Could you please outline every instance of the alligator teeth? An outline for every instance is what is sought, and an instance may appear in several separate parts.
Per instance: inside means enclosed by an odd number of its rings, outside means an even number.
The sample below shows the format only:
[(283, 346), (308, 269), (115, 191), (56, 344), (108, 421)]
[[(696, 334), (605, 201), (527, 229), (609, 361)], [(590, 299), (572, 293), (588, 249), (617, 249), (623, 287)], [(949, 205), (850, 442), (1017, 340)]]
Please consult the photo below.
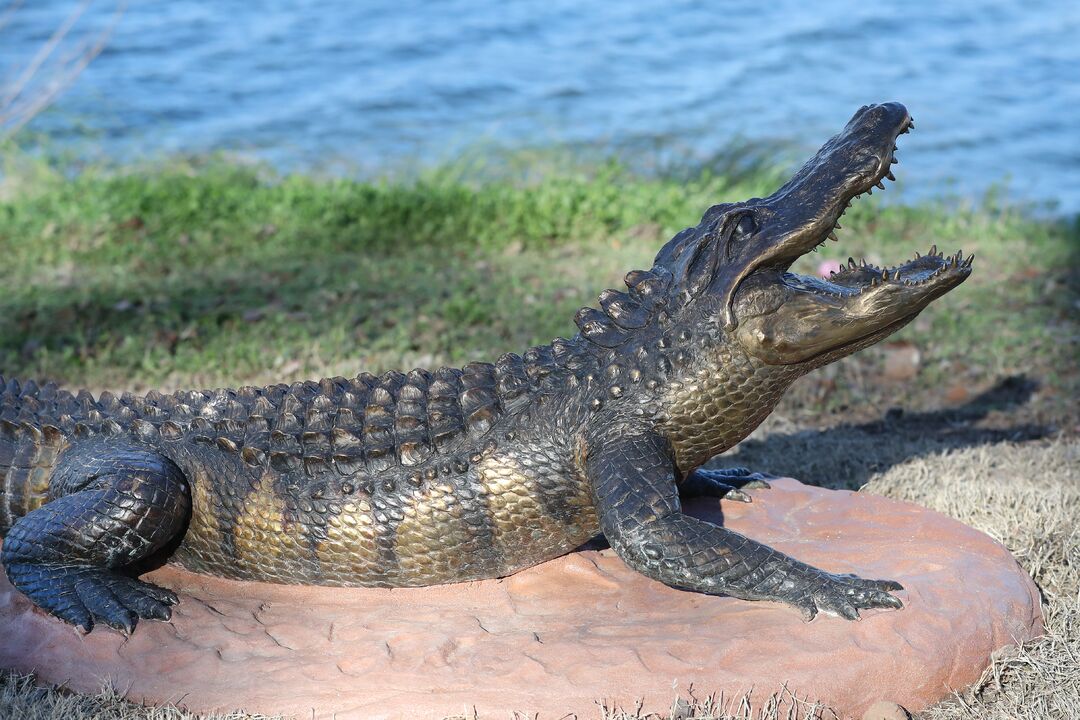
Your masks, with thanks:
[(888, 269), (883, 269), (881, 275), (881, 279), (884, 280), (889, 280), (889, 273)]
[(849, 257), (847, 261), (847, 266), (848, 264), (849, 269), (855, 269), (856, 265), (856, 263), (853, 258), (854, 257)]
[(937, 256), (937, 247), (935, 243), (931, 248), (929, 252), (930, 257), (931, 256)]
[(838, 242), (839, 240), (835, 232), (836, 231), (831, 231), (828, 235), (829, 239), (833, 240), (834, 242)]
[(963, 263), (963, 267), (971, 267), (975, 256), (973, 252)]
[(887, 171), (886, 176), (890, 181), (894, 181), (895, 183), (896, 178), (894, 174), (890, 171)]
[(879, 180), (876, 184), (876, 187), (882, 190), (885, 190), (885, 186), (883, 182)]
[(834, 230), (842, 229), (842, 226), (837, 222), (834, 226)]
[(891, 164), (898, 164), (899, 162), (899, 161), (895, 156), (890, 160)]
[(914, 258), (912, 258), (916, 260), (919, 259), (921, 257), (920, 252), (916, 250), (914, 253)]

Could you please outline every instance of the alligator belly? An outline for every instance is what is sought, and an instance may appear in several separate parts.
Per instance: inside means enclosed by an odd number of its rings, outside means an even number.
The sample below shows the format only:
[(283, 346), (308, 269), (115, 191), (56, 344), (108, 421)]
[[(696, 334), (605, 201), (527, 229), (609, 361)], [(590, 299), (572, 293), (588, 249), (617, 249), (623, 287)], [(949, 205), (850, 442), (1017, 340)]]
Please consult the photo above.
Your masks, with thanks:
[(193, 514), (186, 535), (170, 561), (194, 571), (230, 578), (292, 584), (392, 587), (432, 585), (504, 576), (569, 552), (600, 532), (586, 479), (557, 463), (495, 455), (483, 459), (461, 472), (441, 473), (418, 482), (385, 480), (362, 487), (324, 487), (317, 497), (281, 497), (280, 482), (269, 479), (241, 498), (214, 492), (212, 483), (193, 482)]

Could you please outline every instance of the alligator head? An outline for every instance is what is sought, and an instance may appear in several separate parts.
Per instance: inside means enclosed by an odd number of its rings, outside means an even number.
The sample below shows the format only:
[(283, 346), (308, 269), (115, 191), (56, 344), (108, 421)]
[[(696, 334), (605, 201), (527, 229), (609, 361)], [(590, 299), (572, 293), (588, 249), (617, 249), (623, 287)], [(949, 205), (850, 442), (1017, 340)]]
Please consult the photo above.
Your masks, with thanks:
[(846, 267), (826, 281), (787, 272), (794, 261), (834, 237), (839, 218), (854, 199), (891, 179), (897, 137), (914, 126), (906, 108), (897, 102), (861, 107), (840, 134), (832, 138), (783, 186), (767, 198), (715, 206), (706, 213), (700, 225), (678, 234), (658, 253), (654, 269), (672, 273), (674, 291), (696, 306), (711, 305), (710, 315), (749, 352), (772, 365), (808, 362), (821, 364), (864, 347), (901, 327), (933, 300), (962, 282), (969, 275), (973, 257), (943, 256), (936, 249), (894, 268), (880, 268), (850, 259)]

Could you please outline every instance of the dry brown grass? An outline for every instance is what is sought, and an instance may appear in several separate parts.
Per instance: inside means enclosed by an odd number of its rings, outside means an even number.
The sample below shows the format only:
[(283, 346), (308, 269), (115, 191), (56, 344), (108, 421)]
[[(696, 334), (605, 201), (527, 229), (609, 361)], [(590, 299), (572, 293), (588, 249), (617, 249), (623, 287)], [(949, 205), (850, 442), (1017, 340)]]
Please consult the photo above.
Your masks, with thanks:
[(912, 501), (939, 510), (985, 532), (1007, 546), (1038, 583), (1044, 595), (1046, 635), (1033, 643), (1001, 652), (976, 685), (921, 715), (927, 720), (1031, 720), (1080, 718), (1080, 469), (1080, 442), (1062, 439), (1046, 442), (981, 446), (916, 459), (893, 468), (867, 485), (868, 491)]
[[(1044, 593), (1047, 633), (1042, 639), (1002, 652), (976, 685), (918, 716), (926, 720), (1032, 720), (1080, 718), (1080, 439), (1063, 437), (1009, 441), (1010, 429), (983, 427), (1000, 397), (995, 396), (949, 414), (928, 414), (857, 426), (787, 432), (781, 417), (727, 459), (775, 472), (788, 471), (821, 485), (848, 486), (866, 481), (865, 491), (915, 502), (949, 515), (979, 529), (1006, 545), (1034, 578)], [(145, 708), (125, 702), (109, 689), (97, 697), (78, 696), (53, 689), (35, 687), (27, 678), (0, 677), (0, 717), (34, 720), (193, 720), (199, 717), (169, 708)], [(828, 708), (801, 702), (778, 703), (793, 696), (785, 691), (763, 705), (753, 707), (743, 698), (709, 697), (702, 691), (697, 702), (673, 707), (670, 718), (707, 718), (713, 720), (825, 720), (836, 717)], [(596, 716), (611, 720), (628, 720), (642, 716), (634, 707), (606, 708), (597, 705)], [(214, 716), (250, 720), (254, 715)]]
[(238, 713), (205, 715), (196, 715), (171, 707), (148, 708), (125, 701), (120, 694), (111, 688), (104, 688), (100, 695), (90, 696), (67, 692), (60, 688), (36, 686), (32, 677), (0, 674), (0, 718), (14, 720), (272, 720), (269, 716)]

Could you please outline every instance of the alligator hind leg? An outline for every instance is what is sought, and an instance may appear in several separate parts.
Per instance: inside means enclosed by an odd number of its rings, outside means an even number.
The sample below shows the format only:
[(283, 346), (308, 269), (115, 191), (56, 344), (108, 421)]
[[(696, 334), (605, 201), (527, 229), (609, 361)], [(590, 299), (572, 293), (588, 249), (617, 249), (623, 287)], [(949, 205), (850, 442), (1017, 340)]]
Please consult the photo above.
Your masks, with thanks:
[(742, 502), (752, 502), (751, 497), (744, 491), (754, 489), (767, 489), (771, 487), (766, 479), (775, 477), (766, 473), (754, 472), (744, 466), (720, 469), (697, 469), (689, 473), (679, 485), (680, 495), (685, 498), (702, 497), (715, 497)]
[(190, 488), (180, 468), (163, 455), (142, 446), (99, 440), (78, 441), (61, 455), (50, 484), (52, 500), (16, 521), (6, 536), (0, 557), (12, 584), (42, 609), (89, 632), (98, 621), (130, 634), (140, 617), (168, 620), (177, 598), (172, 592), (123, 574), (123, 568), (155, 553), (177, 538), (185, 528), (191, 512)]

